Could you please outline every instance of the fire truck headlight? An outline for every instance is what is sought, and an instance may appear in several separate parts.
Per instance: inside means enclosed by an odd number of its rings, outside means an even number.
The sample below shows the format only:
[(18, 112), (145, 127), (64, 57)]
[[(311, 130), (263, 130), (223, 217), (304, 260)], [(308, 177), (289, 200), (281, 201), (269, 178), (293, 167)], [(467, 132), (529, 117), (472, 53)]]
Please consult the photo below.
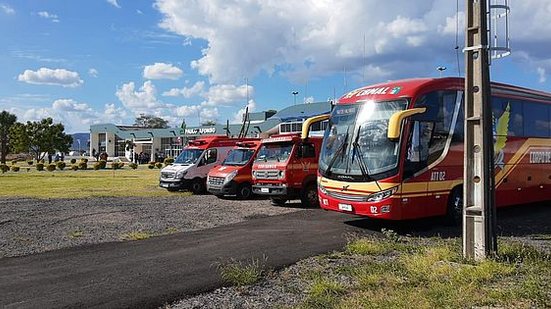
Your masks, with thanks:
[(285, 171), (279, 171), (278, 178), (281, 179), (285, 178)]
[(256, 179), (256, 171), (253, 170), (252, 173), (252, 178), (255, 179)]
[(225, 184), (231, 181), (237, 174), (237, 170), (234, 170), (234, 171), (227, 175), (225, 178), (224, 182)]
[(391, 196), (397, 191), (398, 187), (397, 186), (392, 188), (375, 193), (368, 196), (367, 201), (370, 202), (377, 202), (390, 197)]

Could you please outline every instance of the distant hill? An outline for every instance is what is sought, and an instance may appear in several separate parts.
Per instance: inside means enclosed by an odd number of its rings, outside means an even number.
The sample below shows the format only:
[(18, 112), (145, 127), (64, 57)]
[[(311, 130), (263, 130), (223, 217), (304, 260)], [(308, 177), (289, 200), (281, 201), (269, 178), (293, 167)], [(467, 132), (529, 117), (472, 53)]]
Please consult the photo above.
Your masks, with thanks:
[(90, 133), (75, 133), (71, 135), (73, 138), (73, 143), (71, 146), (70, 150), (73, 151), (78, 151), (79, 149), (79, 145), (78, 140), (80, 140), (80, 150), (83, 151), (88, 151), (89, 147), (89, 145)]

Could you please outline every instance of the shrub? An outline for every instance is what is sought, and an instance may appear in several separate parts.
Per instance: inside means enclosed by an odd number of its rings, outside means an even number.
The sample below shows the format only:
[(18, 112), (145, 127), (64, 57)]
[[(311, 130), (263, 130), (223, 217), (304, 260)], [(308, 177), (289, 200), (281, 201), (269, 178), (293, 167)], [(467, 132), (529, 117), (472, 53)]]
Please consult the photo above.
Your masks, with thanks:
[(63, 161), (59, 161), (56, 163), (57, 169), (62, 170), (66, 167), (66, 163)]
[(9, 167), (5, 164), (0, 164), (0, 171), (3, 173), (7, 172), (9, 169)]
[(47, 171), (51, 171), (49, 172), (56, 170), (56, 164), (52, 163), (50, 165), (49, 163), (46, 167)]
[(27, 164), (30, 166), (33, 165), (34, 161), (32, 160), (27, 160)]
[(70, 161), (71, 164), (75, 164), (76, 163), (76, 159), (74, 158), (73, 157)]
[(88, 163), (88, 159), (86, 158), (81, 158), (80, 160), (81, 164), (82, 162), (87, 163)]
[(155, 164), (153, 163), (154, 164), (150, 163), (148, 166), (149, 169), (151, 169), (155, 168)]
[(97, 162), (93, 164), (93, 168), (94, 170), (98, 170), (102, 168), (102, 167), (100, 162)]
[[(37, 162), (36, 167), (37, 171), (43, 171), (44, 169), (44, 163), (42, 162), (38, 163)], [(41, 161), (43, 161), (42, 159)]]
[(174, 162), (174, 158), (168, 157), (164, 159), (164, 164), (167, 165), (172, 164)]
[(79, 169), (79, 166), (75, 164), (74, 163), (71, 167), (72, 170), (75, 171)]
[(78, 165), (78, 169), (82, 170), (86, 170), (87, 168), (87, 160), (86, 162), (81, 160), (81, 161)]
[(16, 165), (17, 164), (17, 160), (12, 160), (11, 163), (12, 165)]
[(156, 163), (155, 166), (159, 169), (161, 169), (163, 166), (164, 165), (160, 162)]
[(40, 163), (44, 164), (45, 162), (45, 160), (44, 159), (40, 159), (39, 162)]
[(124, 165), (124, 163), (122, 162), (113, 162), (111, 165), (112, 169), (121, 169)]
[(101, 169), (105, 169), (107, 165), (107, 161), (105, 160), (100, 160), (99, 162), (98, 160), (99, 168)]
[(18, 172), (20, 169), (20, 167), (16, 165), (12, 165), (11, 167), (11, 171), (16, 172)]
[(130, 168), (135, 170), (136, 169), (138, 168), (138, 164), (134, 163), (130, 163), (129, 166)]

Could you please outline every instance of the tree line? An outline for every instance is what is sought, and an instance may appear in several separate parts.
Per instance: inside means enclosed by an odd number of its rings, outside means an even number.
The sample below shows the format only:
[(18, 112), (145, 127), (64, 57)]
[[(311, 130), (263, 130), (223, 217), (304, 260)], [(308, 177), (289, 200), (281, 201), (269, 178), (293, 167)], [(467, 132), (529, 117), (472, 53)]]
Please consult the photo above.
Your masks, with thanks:
[(6, 160), (6, 156), (10, 153), (30, 153), (36, 161), (43, 159), (47, 153), (59, 152), (68, 153), (73, 142), (72, 136), (65, 134), (63, 124), (59, 123), (54, 123), (52, 118), (48, 117), (38, 121), (28, 121), (24, 123), (17, 122), (17, 116), (6, 111), (0, 112), (0, 163), (5, 164)]

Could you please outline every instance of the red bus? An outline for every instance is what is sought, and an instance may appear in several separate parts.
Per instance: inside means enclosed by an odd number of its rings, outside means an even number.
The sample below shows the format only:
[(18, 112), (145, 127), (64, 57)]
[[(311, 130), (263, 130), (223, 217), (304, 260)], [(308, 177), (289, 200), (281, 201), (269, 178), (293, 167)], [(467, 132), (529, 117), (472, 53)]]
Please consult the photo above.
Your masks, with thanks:
[[(323, 209), (389, 220), (397, 220), (446, 215), (455, 222), (461, 221), (462, 211), (463, 151), (464, 125), (463, 102), (464, 78), (440, 78), (436, 79), (414, 79), (402, 80), (368, 86), (349, 92), (339, 99), (331, 113), (328, 127), (325, 133), (319, 162), (318, 185), (320, 204)], [(496, 200), (497, 207), (509, 205), (551, 200), (551, 94), (499, 83), (491, 83), (491, 98), (494, 136)]]

